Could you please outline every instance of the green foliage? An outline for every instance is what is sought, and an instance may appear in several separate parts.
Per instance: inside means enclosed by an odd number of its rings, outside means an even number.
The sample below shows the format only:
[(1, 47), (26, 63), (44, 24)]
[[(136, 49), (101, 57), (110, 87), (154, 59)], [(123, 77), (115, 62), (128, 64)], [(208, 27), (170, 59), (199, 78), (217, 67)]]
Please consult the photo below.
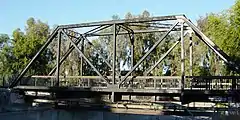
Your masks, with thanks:
[[(117, 38), (117, 46), (116, 50), (117, 54), (116, 60), (117, 62), (116, 67), (118, 71), (122, 70), (126, 68), (127, 69), (131, 68), (131, 52), (130, 54), (131, 48), (131, 42), (129, 36), (130, 35), (118, 35)], [(134, 34), (134, 63), (136, 64), (140, 59), (153, 45), (157, 40), (159, 40), (163, 33), (146, 33), (144, 34)], [(150, 68), (150, 66), (154, 64), (171, 46), (173, 37), (169, 36), (170, 37), (167, 37), (165, 41), (160, 44), (147, 58), (136, 70), (137, 71), (141, 71), (141, 72), (145, 71)], [(113, 40), (112, 36), (103, 36), (105, 37), (100, 37), (94, 41), (100, 46), (98, 49), (102, 49), (103, 53), (103, 54), (107, 54), (106, 57), (110, 60), (112, 59), (113, 55), (113, 47), (112, 49), (113, 44)], [(130, 19), (139, 18), (146, 19), (150, 17), (150, 13), (147, 11), (143, 11), (143, 13), (139, 15), (134, 15), (130, 13), (126, 13), (125, 19)], [(137, 23), (134, 25), (129, 27), (131, 28), (129, 29), (136, 30), (153, 29), (150, 24), (144, 24)], [(156, 75), (160, 75), (162, 70), (162, 64), (158, 66), (160, 68), (156, 68), (152, 74)], [(113, 32), (113, 30), (114, 29), (110, 28), (103, 31), (101, 32)], [(121, 32), (125, 31), (124, 29), (117, 27), (117, 29)], [(119, 17), (115, 15), (113, 18), (114, 20), (119, 19)], [(125, 67), (124, 68), (120, 68), (120, 64)], [(141, 26), (136, 26), (139, 25)]]
[[(14, 38), (13, 47), (13, 52), (14, 58), (15, 56), (17, 60), (14, 64), (14, 70), (21, 72), (18, 70), (22, 70), (29, 62), (37, 52), (46, 40), (49, 34), (49, 26), (45, 23), (44, 23), (39, 20), (37, 20), (37, 21), (32, 18), (29, 18), (27, 21), (27, 25), (25, 29), (25, 32), (23, 32), (19, 29), (17, 29), (13, 31), (13, 40)], [(46, 54), (50, 54), (49, 50), (45, 50), (43, 54), (33, 63), (32, 68), (29, 72), (32, 74), (36, 74), (38, 73), (42, 74), (46, 74), (46, 73), (48, 69), (47, 64), (51, 56)]]
[[(240, 16), (240, 1), (236, 0), (236, 3), (227, 11), (221, 12), (223, 13), (213, 14), (214, 13), (209, 14), (204, 18), (201, 19), (203, 23), (199, 24), (202, 30), (227, 54), (230, 56), (233, 61), (239, 61), (240, 59), (240, 54), (239, 50), (240, 46), (240, 39), (239, 41), (240, 35), (240, 26), (239, 28), (240, 19), (239, 14)], [(232, 74), (232, 71), (223, 64), (218, 64), (222, 62), (220, 60), (214, 53), (213, 55), (211, 51), (210, 59), (209, 59), (211, 66), (210, 71), (214, 71), (215, 72), (211, 74), (217, 74), (228, 75)]]
[[(29, 18), (26, 22), (26, 27), (24, 31), (17, 29), (13, 31), (13, 39), (10, 39), (8, 35), (0, 34), (0, 75), (1, 77), (19, 73), (29, 62), (45, 42), (49, 34), (50, 30), (47, 24), (33, 18)], [(240, 54), (239, 50), (240, 46), (240, 0), (236, 0), (236, 3), (227, 11), (216, 14), (213, 13), (209, 14), (205, 17), (201, 17), (197, 22), (198, 27), (215, 43), (235, 61), (240, 60)], [(232, 75), (233, 73), (228, 67), (223, 64), (219, 57), (212, 52), (207, 46), (195, 37), (193, 37), (193, 72), (195, 76), (202, 75), (206, 76), (215, 75)], [(99, 37), (93, 40), (92, 41), (93, 46), (85, 44), (84, 54), (96, 68), (101, 73), (107, 75), (106, 71), (110, 71), (110, 69), (95, 50), (96, 48), (112, 65), (113, 49), (113, 36), (105, 36), (103, 37)], [(56, 38), (51, 45), (37, 59), (33, 64), (27, 74), (28, 75), (38, 74), (46, 75), (55, 64), (56, 61), (57, 41)], [(117, 35), (116, 62), (116, 68), (118, 71), (123, 70), (123, 66), (128, 69), (131, 68), (131, 52), (130, 54), (131, 43), (128, 35)], [(94, 71), (85, 60), (84, 65), (84, 71), (79, 70), (81, 66), (80, 62), (81, 56), (75, 49), (61, 66), (61, 75), (80, 75), (80, 72), (84, 72), (84, 75), (98, 75)], [(134, 34), (134, 49), (135, 51), (134, 58), (135, 65), (164, 33), (146, 33), (144, 34)], [(176, 41), (178, 33), (173, 32), (147, 57), (137, 69), (136, 71), (145, 71), (155, 64), (161, 57), (173, 44)], [(162, 75), (163, 66), (169, 66), (170, 70), (164, 75), (181, 75), (180, 66), (180, 53), (181, 49), (179, 44), (158, 67), (152, 71), (151, 75)], [(128, 12), (125, 16), (125, 19), (130, 19), (139, 18), (146, 19), (150, 17), (150, 13), (147, 11), (143, 11), (140, 15), (134, 15)], [(151, 23), (145, 24), (136, 23), (136, 24), (129, 27), (133, 30), (154, 29)], [(70, 48), (70, 41), (64, 37), (61, 38), (61, 56)], [(189, 38), (185, 36), (184, 41), (186, 53), (185, 54), (186, 58), (190, 55), (189, 50)], [(113, 33), (113, 28), (111, 27), (102, 31), (102, 32)], [(127, 31), (118, 26), (116, 30), (120, 32)], [(189, 75), (190, 67), (185, 67), (186, 71), (186, 75)], [(187, 58), (184, 66), (189, 66), (190, 61)], [(119, 16), (115, 15), (111, 19), (116, 20), (120, 19)]]
[(12, 73), (11, 68), (12, 67), (11, 64), (12, 60), (11, 47), (11, 41), (9, 37), (7, 36), (9, 35), (4, 34), (0, 34), (0, 85), (2, 84), (2, 80)]

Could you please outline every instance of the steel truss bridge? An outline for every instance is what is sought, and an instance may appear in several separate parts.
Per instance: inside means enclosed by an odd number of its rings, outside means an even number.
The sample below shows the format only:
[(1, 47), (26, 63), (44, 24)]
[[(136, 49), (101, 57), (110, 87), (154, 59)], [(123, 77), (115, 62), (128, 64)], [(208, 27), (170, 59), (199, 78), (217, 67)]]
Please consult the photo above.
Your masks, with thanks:
[[(202, 42), (206, 45), (228, 65), (234, 70), (239, 71), (238, 65), (231, 61), (230, 57), (226, 54), (206, 36), (184, 15), (173, 15), (171, 16), (162, 16), (158, 17), (127, 19), (106, 21), (85, 23), (80, 24), (60, 25), (55, 28), (45, 43), (13, 82), (9, 86), (11, 89), (23, 91), (46, 92), (58, 94), (58, 98), (72, 98), (93, 96), (98, 94), (107, 95), (112, 102), (116, 102), (122, 100), (122, 96), (127, 95), (132, 96), (136, 95), (143, 96), (156, 96), (166, 96), (171, 98), (178, 97), (182, 103), (186, 103), (198, 101), (210, 101), (209, 97), (219, 96), (229, 98), (235, 102), (239, 102), (240, 78), (239, 76), (193, 76), (193, 52), (192, 37), (194, 35)], [(113, 53), (112, 61), (111, 63), (102, 56), (98, 50), (96, 50), (110, 69), (111, 75), (107, 76), (103, 75), (84, 54), (85, 45), (88, 44), (94, 48), (94, 46), (88, 38), (96, 36), (112, 36), (113, 47), (112, 45)], [(57, 39), (57, 61), (55, 66), (49, 74), (44, 76), (36, 75), (25, 77), (25, 74), (30, 67), (54, 39)], [(60, 76), (61, 65), (64, 61), (74, 49), (81, 55), (81, 64), (85, 63), (90, 65), (92, 69), (96, 72), (98, 76), (85, 76), (81, 74), (80, 76)], [(181, 64), (181, 76), (151, 76), (150, 74), (153, 69), (159, 65), (179, 43), (181, 46), (181, 61), (178, 62)], [(139, 76), (134, 73), (136, 69), (153, 51), (171, 32), (180, 33), (178, 37), (179, 37), (173, 45), (155, 64), (145, 71), (144, 71), (142, 76)], [(117, 36), (121, 35), (129, 35), (129, 39), (131, 43), (131, 69), (124, 74), (122, 74), (116, 70), (116, 58)], [(163, 33), (160, 39), (156, 41), (152, 47), (141, 57), (139, 61), (135, 62), (134, 57), (135, 52), (134, 48), (135, 34), (142, 34), (151, 33), (154, 32), (159, 32)], [(71, 45), (67, 51), (67, 52), (60, 56), (61, 40), (64, 35), (71, 43)], [(189, 50), (190, 56), (185, 56), (185, 49), (184, 42), (189, 40)], [(130, 26), (141, 26), (150, 28), (152, 29), (133, 30)], [(76, 32), (78, 28), (90, 28), (90, 30), (84, 33)], [(73, 79), (78, 81), (74, 84), (68, 84), (67, 81)], [(103, 32), (104, 30), (112, 27), (113, 32)], [(184, 65), (187, 58), (190, 61), (189, 66)], [(186, 75), (186, 67), (189, 67), (190, 75)], [(38, 83), (43, 80), (48, 81), (43, 84)], [(82, 66), (80, 71), (87, 71)]]

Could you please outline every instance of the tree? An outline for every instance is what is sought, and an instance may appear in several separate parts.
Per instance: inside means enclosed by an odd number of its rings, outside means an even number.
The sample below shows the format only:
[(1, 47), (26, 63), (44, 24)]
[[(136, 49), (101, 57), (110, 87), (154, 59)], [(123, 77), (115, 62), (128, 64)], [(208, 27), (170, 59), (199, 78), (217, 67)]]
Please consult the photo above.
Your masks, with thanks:
[[(240, 53), (238, 52), (240, 47), (240, 39), (239, 41), (240, 35), (240, 29), (239, 25), (240, 17), (239, 18), (240, 12), (240, 0), (236, 0), (235, 4), (227, 11), (215, 14), (213, 13), (207, 15), (201, 25), (199, 23), (199, 25), (204, 32), (211, 38), (226, 54), (230, 56), (231, 60), (235, 61), (236, 62), (240, 60)], [(221, 61), (219, 57), (217, 57), (212, 51), (207, 53), (209, 53), (209, 60), (208, 60), (210, 64), (210, 71), (214, 71), (210, 74), (213, 74), (232, 75), (233, 71), (231, 70), (226, 66), (222, 64), (219, 64)]]
[[(118, 35), (117, 38), (117, 46), (116, 50), (117, 54), (116, 61), (116, 67), (118, 71), (123, 70), (122, 66), (125, 66), (126, 69), (130, 69), (131, 63), (131, 52), (130, 54), (131, 43), (129, 39), (129, 35)], [(134, 57), (134, 62), (136, 63), (153, 45), (160, 38), (163, 33), (147, 33), (143, 34), (134, 34), (134, 47), (135, 45), (134, 52), (135, 50)], [(160, 58), (162, 54), (166, 52), (170, 47), (173, 41), (171, 41), (172, 37), (170, 36), (171, 37), (168, 36), (166, 41), (162, 42), (154, 51), (154, 52), (148, 56), (146, 61), (145, 59), (142, 64), (135, 70), (138, 71), (144, 72)], [(106, 48), (101, 50), (108, 55), (107, 58), (112, 61), (113, 51), (113, 47), (112, 49), (113, 43), (113, 37), (111, 36), (103, 36), (105, 37), (100, 37), (96, 40), (101, 47), (98, 48)], [(129, 26), (130, 29), (135, 30), (154, 29), (152, 24), (146, 23), (147, 24), (141, 23), (136, 23), (133, 25)], [(133, 15), (130, 13), (125, 14), (125, 19), (130, 19), (139, 18), (146, 19), (150, 17), (150, 15), (148, 11), (143, 11), (143, 13), (139, 15)], [(162, 67), (155, 69), (155, 74), (159, 74), (162, 68)], [(101, 32), (113, 32), (113, 28), (109, 28)], [(117, 31), (121, 32), (126, 30), (119, 27), (117, 27)], [(115, 20), (120, 18), (117, 16), (113, 16), (114, 21)]]
[(10, 69), (12, 68), (12, 64), (11, 63), (13, 62), (14, 58), (12, 55), (12, 51), (11, 40), (7, 34), (0, 34), (0, 80), (1, 78), (0, 83), (1, 86), (2, 84), (2, 80), (4, 79), (6, 79), (14, 72)]
[[(19, 29), (17, 29), (13, 31), (13, 40), (14, 38), (13, 45), (13, 53), (14, 57), (18, 60), (13, 63), (13, 69), (18, 72), (21, 72), (18, 70), (22, 70), (29, 62), (37, 52), (47, 39), (47, 38), (49, 34), (49, 26), (45, 23), (44, 23), (39, 20), (36, 21), (34, 18), (29, 18), (27, 21), (27, 25), (25, 29), (25, 32), (23, 32)], [(48, 48), (47, 50), (46, 50), (42, 53), (40, 57), (38, 57), (36, 61), (32, 64), (31, 68), (28, 72), (28, 74), (47, 74), (47, 71), (49, 71), (48, 62), (48, 61), (52, 59), (51, 52)]]

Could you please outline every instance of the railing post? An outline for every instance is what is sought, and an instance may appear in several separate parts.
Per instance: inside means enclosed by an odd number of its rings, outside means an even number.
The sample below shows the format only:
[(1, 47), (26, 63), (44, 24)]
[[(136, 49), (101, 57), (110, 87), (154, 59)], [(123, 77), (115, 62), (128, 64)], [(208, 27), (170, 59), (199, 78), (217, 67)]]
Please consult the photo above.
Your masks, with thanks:
[(181, 89), (181, 101), (183, 101), (184, 88), (185, 84), (184, 86), (185, 82), (185, 56), (184, 41), (184, 21), (181, 21), (181, 85), (180, 83)]
[(57, 64), (56, 77), (56, 82), (57, 80), (56, 86), (60, 87), (59, 86), (60, 84), (59, 80), (60, 70), (60, 56), (61, 42), (61, 32), (59, 29), (58, 34), (58, 38), (57, 47), (58, 45), (57, 50)]
[(154, 89), (156, 89), (156, 79), (152, 79), (154, 80)]
[[(84, 62), (83, 59), (84, 59), (81, 55), (80, 64), (80, 76), (83, 76), (83, 66)], [(82, 39), (81, 42), (81, 50), (84, 55), (84, 39)], [(82, 86), (80, 84), (82, 80), (83, 82), (83, 80), (81, 77), (79, 80), (79, 86)]]
[(232, 90), (236, 90), (236, 79), (232, 79)]
[[(193, 76), (193, 45), (192, 36), (192, 32), (190, 32), (189, 35), (189, 55), (190, 53), (189, 60), (189, 65), (190, 69), (189, 67), (190, 76)], [(190, 80), (189, 83), (191, 89), (192, 87), (192, 78), (188, 79)]]
[(90, 79), (87, 79), (88, 85), (88, 87), (91, 87)]
[[(112, 85), (115, 85), (116, 79), (116, 75), (115, 74), (116, 70), (115, 72), (116, 68), (115, 69), (116, 65), (116, 24), (113, 24), (113, 54), (112, 63), (113, 61), (112, 66)], [(117, 101), (115, 100), (115, 96), (116, 96), (114, 92), (112, 92), (111, 97), (111, 101), (113, 102)]]
[[(131, 70), (133, 68), (135, 64), (134, 61), (134, 33), (128, 33), (132, 35), (130, 35), (131, 49)], [(130, 86), (133, 86), (133, 77), (131, 81), (129, 81)], [(132, 98), (130, 94), (129, 96), (129, 100), (133, 99)], [(133, 71), (131, 75), (134, 76), (134, 72)]]
[(3, 76), (3, 81), (2, 84), (4, 88), (5, 86), (5, 76)]
[(37, 86), (37, 79), (35, 77), (34, 82), (34, 86)]
[(112, 62), (113, 66), (112, 64), (113, 67), (112, 72), (112, 84), (114, 85), (116, 81), (115, 75), (116, 63), (116, 24), (113, 24), (113, 59), (112, 57), (113, 61), (112, 59), (113, 63)]
[(193, 76), (193, 44), (192, 37), (192, 33), (189, 33), (189, 51), (190, 57), (189, 55), (190, 59), (189, 65), (190, 69), (189, 67), (190, 76)]

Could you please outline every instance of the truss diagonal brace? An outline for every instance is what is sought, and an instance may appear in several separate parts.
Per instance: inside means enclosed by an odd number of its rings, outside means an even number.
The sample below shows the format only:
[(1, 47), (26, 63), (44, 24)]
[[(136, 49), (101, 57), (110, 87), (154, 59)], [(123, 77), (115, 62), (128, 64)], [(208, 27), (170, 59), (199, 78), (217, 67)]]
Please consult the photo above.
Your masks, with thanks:
[[(111, 64), (106, 60), (108, 59), (105, 59), (103, 55), (99, 52), (99, 49), (98, 51), (86, 36), (86, 34), (81, 34), (77, 32), (73, 31), (71, 32), (75, 32), (73, 33), (77, 34), (83, 38), (85, 40), (86, 40), (89, 45), (93, 47), (93, 48), (99, 55), (108, 66), (109, 67), (112, 69), (112, 68)], [(116, 70), (117, 75), (119, 75), (121, 74), (117, 71)], [(80, 44), (82, 44), (81, 42)]]
[[(99, 55), (108, 66), (108, 68), (109, 66), (112, 70), (113, 68), (110, 64), (104, 57), (94, 46), (85, 36), (83, 36), (84, 40), (86, 40), (87, 41), (89, 45), (93, 46), (93, 48)], [(119, 75), (121, 74), (117, 71), (116, 70), (117, 75)]]
[[(74, 47), (75, 46), (71, 45), (67, 52), (66, 52), (60, 60), (59, 64), (61, 65), (63, 61), (67, 58), (72, 51), (73, 51)], [(54, 72), (56, 70), (57, 66), (55, 64), (55, 66), (48, 75), (51, 76)], [(77, 42), (76, 41), (76, 45), (80, 44), (78, 43), (81, 42), (82, 39), (79, 38)]]
[(69, 39), (72, 44), (81, 55), (86, 61), (94, 70), (101, 78), (102, 79), (109, 85), (109, 84), (108, 80), (104, 78), (104, 77), (93, 65), (82, 52), (78, 47), (70, 38), (65, 32), (66, 31), (61, 30), (62, 33)]
[(27, 71), (32, 64), (37, 58), (45, 49), (45, 47), (46, 49), (48, 45), (52, 42), (53, 38), (57, 35), (59, 28), (58, 26), (57, 28), (55, 28), (51, 35), (50, 35), (45, 43), (35, 55), (27, 65), (21, 72), (15, 80), (11, 83), (9, 87), (12, 88), (15, 86), (16, 86), (23, 76)]
[[(148, 70), (148, 71), (144, 73), (144, 75), (148, 75), (156, 66), (157, 68), (158, 63), (159, 65), (163, 59), (174, 49), (179, 42), (180, 42), (181, 38), (179, 38), (174, 44), (162, 57), (149, 69)], [(184, 38), (187, 34), (186, 32), (184, 35)]]
[(232, 61), (231, 61), (229, 56), (225, 53), (214, 43), (206, 36), (189, 20), (186, 17), (182, 16), (178, 16), (177, 19), (185, 20), (183, 21), (188, 24), (193, 30), (195, 33), (199, 38), (201, 40), (216, 53), (223, 61), (229, 65), (236, 67), (235, 68), (235, 70), (239, 71), (239, 66), (235, 65), (236, 64)]
[[(80, 41), (81, 43), (82, 37), (86, 38), (87, 34), (91, 33), (90, 32), (94, 33), (102, 30), (107, 28), (111, 26), (112, 25), (108, 25), (106, 26), (100, 26), (91, 30), (90, 30), (83, 34), (79, 37), (74, 37), (79, 41), (76, 42), (77, 46)], [(60, 66), (62, 63), (69, 55), (74, 49), (74, 47), (75, 46), (71, 45), (67, 52), (64, 54), (60, 61)], [(56, 64), (53, 69), (52, 69), (48, 75), (50, 75), (51, 76), (56, 69), (56, 67), (57, 69)], [(72, 32), (76, 32), (74, 33), (81, 34), (74, 31), (70, 31)]]
[(151, 68), (147, 70), (148, 71), (143, 74), (146, 76), (153, 70), (153, 69), (157, 67), (157, 65), (159, 65), (166, 56), (173, 50), (180, 41), (178, 41), (180, 40), (176, 41), (172, 47), (158, 60)]
[(138, 67), (149, 54), (163, 41), (167, 36), (175, 27), (179, 22), (176, 22), (167, 33), (166, 33), (161, 37), (162, 38), (158, 40), (150, 49), (136, 64), (135, 66), (134, 64), (134, 66), (124, 77), (119, 83), (118, 85), (120, 85), (117, 87), (121, 87), (119, 86), (124, 82), (128, 82), (127, 79), (128, 76)]
[(132, 45), (133, 43), (134, 45), (134, 31), (130, 28), (124, 25), (120, 25), (120, 27), (121, 27), (127, 31)]

